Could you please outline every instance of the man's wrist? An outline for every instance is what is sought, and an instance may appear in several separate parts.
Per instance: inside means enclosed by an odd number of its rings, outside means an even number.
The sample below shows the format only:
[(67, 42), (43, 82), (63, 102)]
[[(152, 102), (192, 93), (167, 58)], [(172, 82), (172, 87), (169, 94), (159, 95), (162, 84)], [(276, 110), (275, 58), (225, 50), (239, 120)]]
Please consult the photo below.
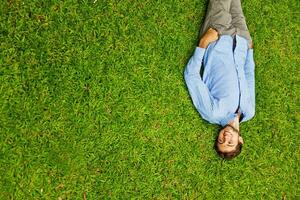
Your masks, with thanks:
[(252, 41), (249, 45), (249, 48), (252, 49), (253, 49), (253, 45)]
[(200, 48), (205, 48), (206, 49), (208, 45), (208, 42), (206, 40), (200, 39), (200, 41), (198, 45)]

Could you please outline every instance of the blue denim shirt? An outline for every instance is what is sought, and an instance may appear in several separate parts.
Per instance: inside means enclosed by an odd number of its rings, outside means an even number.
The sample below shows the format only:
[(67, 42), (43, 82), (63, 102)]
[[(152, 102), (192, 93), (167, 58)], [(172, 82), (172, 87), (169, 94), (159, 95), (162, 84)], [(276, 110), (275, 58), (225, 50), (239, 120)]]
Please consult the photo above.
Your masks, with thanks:
[[(237, 35), (235, 36), (236, 40), (235, 47), (234, 49), (234, 37), (227, 35), (223, 35), (216, 41), (212, 43), (205, 49), (197, 47), (193, 55), (190, 59), (184, 71), (184, 77), (192, 100), (194, 105), (202, 117), (211, 123), (218, 124), (224, 126), (234, 119), (238, 110), (242, 115), (241, 123), (254, 117), (255, 110), (255, 91), (254, 68), (253, 49), (249, 49), (247, 40)], [(203, 76), (201, 77), (200, 72), (202, 65), (204, 68)]]

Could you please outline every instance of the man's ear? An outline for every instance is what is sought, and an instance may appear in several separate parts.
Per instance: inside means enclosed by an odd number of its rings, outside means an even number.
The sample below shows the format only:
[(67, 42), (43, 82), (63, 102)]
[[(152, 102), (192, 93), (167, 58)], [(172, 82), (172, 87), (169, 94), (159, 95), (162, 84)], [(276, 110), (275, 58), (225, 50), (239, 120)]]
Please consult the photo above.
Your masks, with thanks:
[(239, 137), (239, 142), (240, 144), (244, 144), (243, 138), (240, 136)]

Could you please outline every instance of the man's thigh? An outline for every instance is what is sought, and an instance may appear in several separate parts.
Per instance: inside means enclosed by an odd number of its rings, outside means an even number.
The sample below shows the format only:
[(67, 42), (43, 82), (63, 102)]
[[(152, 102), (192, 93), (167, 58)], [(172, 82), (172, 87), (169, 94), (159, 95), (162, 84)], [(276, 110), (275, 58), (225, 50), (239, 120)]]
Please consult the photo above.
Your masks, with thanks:
[(209, 3), (205, 20), (202, 26), (202, 28), (200, 32), (200, 36), (202, 36), (209, 28), (213, 28), (217, 30), (220, 35), (224, 34), (233, 33), (234, 31), (232, 28), (232, 18), (230, 12), (231, 0), (210, 0)]

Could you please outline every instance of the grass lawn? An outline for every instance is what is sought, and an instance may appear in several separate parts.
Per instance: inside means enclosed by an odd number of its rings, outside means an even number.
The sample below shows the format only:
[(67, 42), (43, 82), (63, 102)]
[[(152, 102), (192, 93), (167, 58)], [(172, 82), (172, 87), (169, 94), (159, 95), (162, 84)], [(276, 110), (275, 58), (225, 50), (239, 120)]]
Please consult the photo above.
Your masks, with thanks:
[(300, 108), (299, 104), (300, 26), (300, 0), (243, 0), (243, 8), (254, 41), (256, 68), (256, 114), (254, 119), (241, 125), (241, 132), (245, 142), (241, 156), (231, 161), (224, 161), (217, 156), (213, 146), (219, 127), (202, 120), (193, 106), (183, 79), (183, 70), (197, 43), (199, 30), (207, 5), (206, 0), (167, 0), (163, 1), (103, 0), (76, 1), (4, 0), (0, 2), (0, 199), (85, 199), (137, 199), (269, 199), (300, 200)]

